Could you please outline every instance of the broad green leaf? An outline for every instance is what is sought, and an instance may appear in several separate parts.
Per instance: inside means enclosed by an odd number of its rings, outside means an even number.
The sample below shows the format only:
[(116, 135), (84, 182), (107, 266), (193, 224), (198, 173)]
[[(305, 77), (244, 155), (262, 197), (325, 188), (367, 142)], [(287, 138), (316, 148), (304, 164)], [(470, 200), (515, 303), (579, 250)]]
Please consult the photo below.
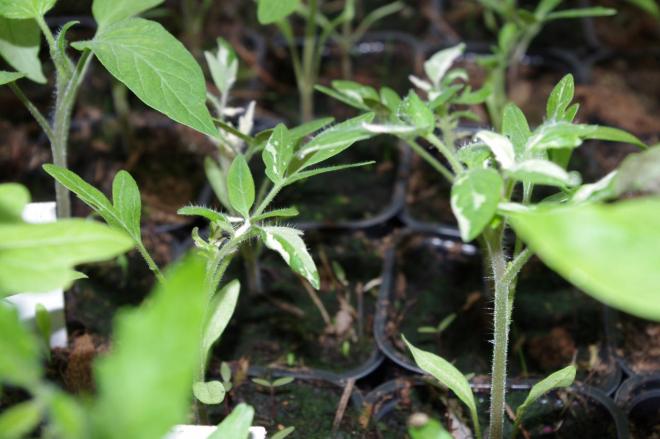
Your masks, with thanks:
[(477, 144), (468, 144), (457, 150), (457, 158), (466, 165), (469, 169), (484, 168), (487, 160), (491, 157), (491, 152), (489, 148), (484, 145), (476, 143)]
[(71, 396), (62, 392), (58, 392), (51, 396), (49, 407), (49, 431), (53, 432), (54, 436), (69, 439), (86, 439), (88, 436), (87, 431), (87, 420), (85, 411), (79, 402)]
[(140, 18), (129, 18), (109, 25), (100, 30), (92, 40), (71, 44), (78, 50), (91, 49), (110, 73), (129, 88), (143, 102), (174, 120), (213, 137), (218, 135), (211, 116), (206, 106), (206, 87), (202, 70), (187, 49), (158, 23)]
[(419, 349), (414, 346), (403, 336), (402, 337), (412, 354), (417, 366), (435, 378), (443, 385), (449, 388), (468, 408), (471, 414), (472, 420), (476, 427), (478, 426), (476, 402), (469, 383), (463, 374), (450, 363), (444, 359), (434, 354)]
[(93, 0), (92, 7), (92, 13), (100, 29), (110, 24), (132, 17), (136, 16), (164, 2), (164, 0)]
[(282, 124), (278, 124), (273, 131), (262, 152), (262, 156), (265, 166), (265, 173), (272, 182), (276, 184), (280, 183), (284, 180), (288, 166), (293, 156), (293, 151), (294, 145), (289, 135), (287, 128)]
[(179, 209), (177, 212), (179, 215), (190, 216), (199, 216), (205, 218), (211, 222), (221, 226), (222, 230), (233, 231), (233, 228), (228, 218), (223, 214), (213, 209), (200, 206), (187, 206)]
[(515, 231), (547, 265), (588, 294), (611, 306), (647, 319), (660, 320), (660, 269), (660, 251), (660, 198), (649, 197), (624, 201), (608, 205), (590, 204), (542, 209), (528, 212), (510, 213), (510, 221)]
[(201, 347), (202, 351), (200, 366), (205, 369), (209, 352), (213, 345), (221, 336), (229, 322), (234, 312), (238, 299), (240, 291), (240, 282), (237, 280), (233, 280), (214, 295), (211, 299), (208, 307)]
[(524, 153), (527, 141), (532, 134), (524, 114), (520, 108), (513, 103), (509, 103), (504, 107), (502, 122), (502, 133), (509, 137), (514, 148), (516, 158), (517, 157), (522, 157)]
[(55, 4), (57, 0), (0, 0), (0, 15), (12, 19), (29, 19), (44, 16)]
[(40, 401), (36, 400), (31, 400), (11, 406), (3, 411), (0, 415), (0, 436), (4, 439), (19, 439), (27, 436), (37, 427), (42, 415), (43, 407)]
[(286, 377), (281, 377), (276, 379), (272, 382), (272, 386), (275, 387), (281, 387), (289, 384), (293, 382), (295, 378), (291, 376), (284, 376)]
[(550, 120), (560, 120), (573, 99), (574, 95), (574, 82), (572, 74), (568, 74), (562, 78), (552, 91), (548, 99), (546, 109), (546, 117)]
[(209, 405), (220, 404), (225, 398), (226, 391), (223, 385), (220, 381), (212, 381), (208, 382), (197, 382), (193, 384), (193, 393), (196, 399), (205, 404)]
[(418, 413), (420, 414), (414, 414), (409, 418), (408, 433), (411, 439), (453, 439), (453, 436), (443, 427), (441, 423), (434, 419), (430, 418), (424, 414)]
[(562, 369), (553, 373), (534, 385), (527, 396), (525, 400), (516, 410), (516, 424), (519, 424), (524, 416), (527, 409), (537, 400), (546, 393), (558, 388), (569, 387), (574, 382), (576, 374), (576, 369), (575, 365), (570, 365)]
[[(7, 384), (17, 386), (26, 386), (40, 379), (41, 373), (41, 361), (39, 357), (40, 350), (38, 341), (35, 336), (19, 319), (18, 312), (7, 303), (0, 302), (0, 331), (4, 336), (0, 337), (0, 380), (0, 384)], [(11, 334), (10, 338), (7, 334)]]
[(584, 139), (589, 139), (609, 141), (633, 144), (642, 148), (646, 148), (647, 147), (645, 143), (635, 136), (623, 130), (611, 127), (607, 127), (595, 125), (578, 125), (583, 131), (582, 135)]
[(8, 84), (14, 82), (19, 79), (25, 77), (25, 74), (17, 72), (1, 71), (0, 72), (0, 86)]
[(220, 203), (227, 209), (231, 208), (229, 201), (226, 184), (226, 179), (222, 171), (216, 161), (210, 157), (206, 157), (204, 161), (204, 168), (207, 179)]
[(16, 183), (2, 183), (0, 186), (0, 224), (5, 223), (11, 223), (22, 222), (22, 213), (25, 207), (30, 200), (30, 195), (28, 191), (23, 185)]
[(269, 24), (277, 22), (285, 18), (294, 12), (297, 8), (301, 0), (258, 0), (257, 16), (260, 23), (263, 24)]
[(267, 388), (271, 388), (272, 386), (271, 382), (265, 379), (257, 378), (252, 378), (252, 382), (254, 382), (254, 383)]
[(435, 117), (433, 113), (421, 99), (417, 95), (414, 91), (410, 91), (409, 93), (402, 103), (401, 108), (402, 112), (407, 118), (411, 124), (420, 131), (426, 133), (432, 131), (435, 127)]
[(369, 138), (373, 135), (365, 129), (363, 124), (371, 122), (374, 117), (374, 113), (369, 113), (353, 118), (332, 127), (322, 132), (301, 148), (297, 154), (298, 158), (302, 161), (302, 168), (308, 167), (326, 160), (340, 153), (358, 141)]
[(550, 121), (537, 128), (529, 138), (525, 147), (526, 151), (543, 150), (571, 149), (580, 146), (583, 142), (583, 137), (585, 130), (578, 125), (563, 121), (555, 122)]
[(253, 217), (252, 220), (254, 222), (262, 221), (266, 219), (277, 218), (288, 218), (297, 216), (300, 212), (295, 208), (284, 208), (280, 209), (276, 209)]
[(204, 262), (190, 256), (170, 270), (163, 285), (159, 285), (146, 303), (138, 309), (121, 311), (115, 321), (113, 352), (95, 362), (95, 374), (98, 396), (90, 410), (93, 429), (91, 437), (105, 439), (148, 438), (163, 438), (174, 424), (185, 421), (189, 410), (190, 392), (193, 377), (199, 363), (199, 349), (202, 334), (199, 322), (203, 321), (205, 311)]
[(278, 431), (271, 436), (271, 439), (283, 439), (287, 437), (295, 431), (295, 427), (294, 426), (290, 426)]
[(367, 103), (368, 100), (380, 102), (380, 97), (377, 91), (372, 87), (363, 85), (354, 81), (340, 80), (334, 80), (332, 83), (332, 87), (339, 92), (348, 97), (369, 107)]
[(232, 208), (241, 214), (245, 218), (249, 218), (249, 212), (255, 200), (255, 192), (254, 181), (247, 163), (244, 156), (238, 154), (234, 159), (228, 171), (227, 180), (228, 197)]
[(210, 435), (208, 439), (226, 439), (230, 438), (235, 439), (247, 439), (254, 415), (254, 409), (250, 406), (244, 403), (240, 403), (218, 426), (217, 430)]
[(570, 201), (573, 203), (581, 203), (587, 201), (602, 201), (614, 198), (618, 195), (616, 189), (617, 171), (613, 171), (594, 183), (589, 184), (585, 184), (579, 187), (573, 195)]
[(529, 184), (547, 185), (561, 187), (571, 187), (579, 185), (581, 181), (580, 175), (575, 172), (568, 172), (556, 164), (550, 161), (541, 159), (528, 159), (517, 164), (507, 172), (507, 175), (519, 181)]
[(627, 192), (647, 193), (660, 194), (660, 146), (655, 146), (643, 152), (631, 155), (626, 158), (620, 166), (614, 182), (617, 194), (623, 194)]
[(47, 81), (43, 73), (39, 55), (41, 32), (35, 20), (31, 19), (17, 20), (5, 18), (0, 16), (0, 56), (4, 58), (9, 65), (19, 72), (24, 73), (27, 78), (38, 83), (46, 83)]
[(380, 97), (381, 103), (387, 107), (391, 113), (395, 113), (401, 104), (402, 101), (398, 94), (392, 89), (388, 87), (382, 87), (380, 90)]
[(369, 111), (369, 107), (359, 100), (328, 87), (321, 85), (315, 85), (315, 89), (320, 92), (325, 94), (351, 107), (366, 111)]
[(434, 86), (438, 87), (442, 79), (456, 59), (461, 56), (466, 46), (462, 43), (459, 45), (439, 51), (429, 58), (424, 64), (424, 70), (427, 77), (432, 82)]
[(106, 260), (123, 253), (133, 247), (133, 242), (125, 233), (96, 222), (74, 219), (44, 224), (0, 224), (0, 296), (21, 292), (46, 292), (57, 288), (68, 287), (73, 280), (81, 276), (72, 269), (76, 264)]
[(594, 17), (598, 17), (611, 16), (616, 14), (616, 10), (611, 8), (599, 7), (587, 7), (589, 8), (572, 9), (564, 10), (550, 13), (546, 16), (546, 20), (553, 20), (571, 18)]
[(289, 130), (289, 137), (293, 142), (297, 142), (301, 139), (307, 136), (316, 132), (330, 124), (334, 121), (334, 117), (327, 117), (314, 120), (303, 124)]
[(262, 227), (260, 230), (262, 239), (265, 245), (272, 250), (278, 252), (293, 271), (301, 275), (310, 282), (313, 287), (317, 289), (320, 287), (320, 283), (318, 271), (312, 258), (308, 252), (304, 242), (301, 238), (303, 233), (298, 230), (286, 227)]
[(358, 167), (367, 166), (375, 163), (375, 161), (367, 161), (358, 163), (324, 167), (316, 168), (304, 171), (299, 171), (297, 172), (286, 180), (286, 184), (289, 185), (295, 182), (299, 181), (304, 180), (311, 177), (326, 173), (335, 172)]
[(480, 140), (488, 146), (497, 160), (504, 169), (508, 169), (513, 167), (515, 163), (515, 151), (512, 142), (505, 136), (494, 132), (481, 130), (476, 134), (476, 138)]
[(121, 170), (114, 177), (112, 190), (113, 200), (113, 207), (120, 218), (127, 232), (137, 242), (141, 242), (141, 230), (140, 226), (141, 210), (141, 199), (139, 189), (136, 182), (128, 172)]
[(497, 210), (497, 206), (502, 196), (503, 181), (498, 172), (492, 169), (473, 169), (462, 174), (454, 181), (451, 191), (451, 208), (457, 220), (463, 241), (468, 242), (476, 238), (490, 222), (493, 218)]

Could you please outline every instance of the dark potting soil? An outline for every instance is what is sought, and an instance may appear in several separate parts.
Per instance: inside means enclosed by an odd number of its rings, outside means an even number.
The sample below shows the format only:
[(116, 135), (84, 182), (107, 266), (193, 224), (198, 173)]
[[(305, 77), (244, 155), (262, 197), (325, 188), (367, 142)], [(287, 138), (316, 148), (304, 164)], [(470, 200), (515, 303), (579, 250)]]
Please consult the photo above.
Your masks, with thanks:
[[(559, 391), (543, 397), (529, 408), (523, 422), (523, 427), (529, 438), (571, 438), (578, 437), (616, 438), (616, 427), (608, 411), (601, 405), (580, 393), (563, 391)], [(381, 433), (383, 439), (407, 438), (407, 420), (413, 413), (423, 413), (440, 421), (451, 432), (458, 433), (458, 430), (472, 432), (472, 426), (469, 415), (461, 402), (447, 392), (432, 385), (417, 385), (402, 388), (397, 393), (397, 403), (394, 409), (372, 426)], [(485, 392), (477, 392), (476, 398), (482, 432), (487, 430), (489, 399)], [(514, 411), (525, 399), (527, 391), (513, 391), (508, 393), (507, 403)], [(505, 437), (510, 437), (512, 430), (512, 423), (506, 416)], [(379, 407), (374, 407), (373, 412), (377, 413)]]
[(628, 50), (632, 48), (658, 48), (660, 44), (660, 29), (657, 18), (630, 3), (613, 0), (590, 0), (591, 5), (615, 8), (618, 13), (613, 16), (593, 19), (596, 35), (600, 42), (607, 47), (623, 50)]
[(618, 313), (618, 319), (616, 326), (619, 338), (617, 341), (617, 354), (622, 357), (628, 367), (638, 374), (648, 374), (660, 372), (660, 323), (645, 320), (623, 313)]
[(407, 183), (406, 200), (406, 206), (408, 214), (415, 220), (430, 223), (438, 223), (456, 225), (456, 221), (451, 209), (450, 198), (451, 186), (449, 182), (418, 155), (413, 155), (410, 176)]
[[(300, 278), (282, 261), (279, 255), (266, 249), (260, 258), (262, 279), (265, 290), (262, 294), (250, 294), (246, 289), (242, 291), (236, 311), (214, 355), (216, 359), (227, 361), (246, 357), (250, 365), (297, 369), (314, 368), (338, 372), (344, 372), (365, 363), (375, 348), (372, 329), (377, 289), (376, 285), (368, 291), (364, 291), (365, 285), (381, 276), (382, 262), (380, 244), (371, 242), (363, 234), (315, 236), (309, 233), (304, 237), (321, 275), (321, 289), (316, 293), (333, 325), (328, 326)], [(344, 272), (348, 286), (342, 284), (332, 267), (333, 262), (339, 265)]]
[(400, 152), (394, 140), (386, 137), (376, 137), (376, 138), (355, 144), (335, 158), (327, 162), (323, 166), (354, 163), (374, 160), (374, 164), (327, 174), (296, 183), (284, 189), (276, 200), (276, 205), (284, 207), (296, 206), (301, 214), (293, 220), (303, 222), (319, 222), (329, 224), (345, 221), (356, 221), (374, 217), (390, 206), (392, 202), (397, 177)]
[[(416, 346), (442, 356), (453, 363), (464, 373), (479, 375), (489, 373), (492, 350), (492, 304), (484, 289), (484, 275), (478, 258), (459, 255), (439, 249), (431, 239), (415, 236), (398, 249), (399, 266), (394, 299), (389, 310), (388, 330), (391, 341), (402, 355), (407, 357), (408, 353), (400, 339), (402, 333)], [(510, 343), (510, 376), (520, 378), (540, 378), (571, 363), (576, 354), (579, 369), (578, 379), (596, 386), (607, 386), (616, 366), (611, 358), (600, 353), (606, 350), (602, 306), (551, 273), (535, 259), (521, 273), (514, 307)], [(454, 319), (441, 333), (421, 333), (420, 327), (437, 327), (443, 320)]]
[(320, 438), (362, 438), (363, 434), (359, 421), (361, 414), (350, 399), (336, 434), (332, 435), (332, 425), (341, 397), (343, 388), (325, 382), (296, 380), (291, 383), (278, 388), (272, 398), (269, 390), (250, 381), (246, 381), (234, 388), (228, 395), (228, 405), (211, 407), (211, 422), (216, 424), (225, 416), (229, 409), (239, 403), (244, 402), (254, 407), (255, 411), (255, 418), (252, 425), (262, 425), (272, 434), (286, 427), (295, 426), (295, 432), (289, 437), (305, 439)]

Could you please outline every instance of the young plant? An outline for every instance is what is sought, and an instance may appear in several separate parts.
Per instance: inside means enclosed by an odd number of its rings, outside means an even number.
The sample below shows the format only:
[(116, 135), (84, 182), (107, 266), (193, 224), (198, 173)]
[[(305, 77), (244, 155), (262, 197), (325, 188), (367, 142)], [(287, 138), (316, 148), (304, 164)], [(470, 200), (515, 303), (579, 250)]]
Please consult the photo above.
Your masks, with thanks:
[[(446, 54), (435, 77), (440, 86), (439, 95), (429, 93), (427, 103), (412, 93), (404, 100), (397, 99), (389, 93), (378, 93), (365, 87), (349, 95), (332, 91), (345, 101), (359, 108), (381, 108), (381, 124), (364, 124), (372, 132), (393, 133), (407, 142), (451, 182), (451, 206), (464, 241), (478, 240), (485, 258), (494, 289), (493, 349), (489, 437), (498, 439), (503, 436), (509, 330), (518, 273), (536, 250), (554, 268), (587, 292), (608, 303), (642, 315), (658, 317), (658, 307), (642, 309), (641, 302), (650, 299), (654, 292), (641, 298), (629, 292), (624, 279), (632, 279), (631, 273), (642, 269), (651, 270), (651, 264), (658, 262), (658, 256), (648, 254), (660, 237), (657, 230), (651, 231), (646, 223), (660, 203), (656, 198), (617, 203), (618, 207), (594, 204), (599, 200), (615, 198), (626, 191), (653, 180), (651, 171), (647, 169), (638, 180), (630, 177), (636, 173), (628, 171), (616, 178), (611, 174), (595, 184), (581, 186), (580, 174), (565, 171), (573, 150), (589, 139), (629, 143), (645, 147), (639, 139), (618, 129), (573, 123), (579, 106), (573, 103), (574, 85), (572, 76), (564, 76), (548, 98), (545, 122), (532, 131), (521, 110), (513, 104), (506, 105), (502, 117), (502, 134), (483, 130), (476, 134), (473, 142), (460, 148), (442, 143), (432, 134), (444, 113), (436, 103), (452, 103), (451, 81), (443, 84), (445, 72), (451, 78)], [(480, 433), (474, 399), (467, 379), (447, 361), (409, 345), (417, 364), (452, 389), (469, 408), (477, 437)], [(415, 137), (421, 137), (437, 148), (443, 159), (451, 166), (449, 170), (415, 143)], [(635, 268), (627, 266), (622, 273), (616, 251), (634, 253)], [(537, 202), (533, 196), (536, 186), (545, 186), (556, 189), (556, 195)], [(505, 246), (505, 235), (510, 226), (517, 234), (515, 245), (509, 253)], [(579, 261), (569, 256), (569, 248), (585, 258)], [(640, 229), (650, 235), (647, 242), (639, 237)], [(547, 383), (567, 381), (551, 379), (538, 384), (548, 387)], [(626, 189), (613, 190), (615, 180)], [(561, 238), (558, 230), (566, 231)]]
[[(164, 0), (93, 0), (92, 12), (98, 26), (94, 39), (71, 43), (71, 47), (82, 53), (75, 61), (68, 54), (67, 32), (78, 23), (74, 21), (67, 22), (55, 36), (45, 22), (45, 16), (57, 0), (26, 0), (14, 1), (2, 0), (0, 4), (0, 50), (0, 54), (16, 72), (0, 71), (0, 85), (8, 84), (38, 123), (50, 142), (54, 165), (67, 168), (67, 146), (71, 117), (78, 93), (94, 55), (104, 67), (146, 104), (178, 122), (212, 136), (216, 135), (214, 124), (205, 104), (206, 94), (205, 82), (200, 68), (187, 50), (158, 23), (135, 17), (160, 3)], [(51, 60), (55, 67), (55, 100), (52, 122), (48, 120), (29, 99), (16, 81), (24, 77), (38, 83), (47, 83), (38, 55), (42, 34), (46, 40)], [(70, 217), (70, 203), (66, 189), (56, 182), (57, 213), (59, 217)]]
[(513, 79), (517, 77), (519, 66), (532, 42), (542, 30), (546, 23), (556, 20), (572, 18), (611, 16), (617, 12), (613, 9), (600, 7), (556, 10), (563, 0), (540, 0), (534, 10), (529, 10), (518, 6), (518, 0), (499, 1), (495, 0), (478, 0), (484, 8), (485, 21), (497, 34), (497, 45), (493, 47), (493, 54), (482, 57), (480, 61), (487, 70), (488, 74), (486, 85), (490, 87), (492, 91), (486, 102), (492, 124), (497, 130), (501, 129), (503, 109), (508, 101), (507, 96), (507, 78)]
[(275, 422), (276, 411), (275, 396), (277, 389), (285, 386), (293, 382), (294, 378), (289, 376), (285, 376), (276, 379), (272, 381), (262, 378), (253, 378), (252, 381), (256, 384), (268, 390), (270, 395), (270, 399), (271, 409), (270, 415), (272, 422)]
[[(346, 0), (342, 11), (336, 18), (329, 18), (322, 13), (323, 0), (308, 0), (304, 2), (300, 0), (258, 0), (257, 16), (261, 24), (276, 24), (287, 42), (300, 96), (300, 112), (302, 122), (310, 122), (314, 116), (314, 103), (313, 99), (314, 87), (317, 83), (323, 52), (329, 39), (333, 37), (338, 41), (343, 52), (343, 66), (344, 74), (350, 76), (350, 51), (354, 44), (362, 38), (370, 26), (386, 16), (397, 12), (403, 8), (402, 2), (398, 1), (383, 6), (373, 11), (353, 30), (351, 26), (355, 16), (355, 0)], [(302, 16), (305, 21), (305, 31), (301, 50), (288, 17), (295, 13)], [(343, 25), (341, 32), (337, 31)]]

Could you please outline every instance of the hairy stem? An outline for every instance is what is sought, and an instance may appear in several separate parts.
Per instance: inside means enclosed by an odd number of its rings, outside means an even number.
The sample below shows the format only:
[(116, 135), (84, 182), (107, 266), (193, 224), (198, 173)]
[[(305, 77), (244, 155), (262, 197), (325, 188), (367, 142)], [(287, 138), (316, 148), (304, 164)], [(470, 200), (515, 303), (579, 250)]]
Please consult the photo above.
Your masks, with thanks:
[(145, 261), (148, 267), (154, 274), (157, 279), (160, 283), (164, 283), (165, 279), (161, 271), (149, 253), (144, 245), (141, 242), (137, 243), (137, 248), (139, 252)]
[(450, 171), (441, 163), (420, 145), (412, 139), (407, 139), (406, 143), (421, 157), (431, 166), (442, 175), (450, 182), (454, 182), (454, 177)]
[(18, 85), (14, 82), (9, 84), (10, 88), (15, 94), (27, 109), (37, 122), (46, 135), (49, 141), (52, 141), (53, 133), (51, 128), (46, 118), (42, 114), (23, 92)]
[(316, 18), (319, 8), (319, 0), (309, 0), (309, 15), (307, 18), (304, 41), (302, 60), (303, 65), (302, 67), (303, 73), (302, 78), (298, 79), (301, 96), (301, 118), (303, 123), (313, 120), (314, 110), (313, 99), (314, 85), (316, 81), (317, 67), (315, 64), (316, 53), (323, 48), (317, 47), (316, 34)]
[(464, 169), (462, 164), (456, 159), (454, 145), (445, 145), (435, 134), (431, 133), (424, 137), (429, 142), (434, 145), (447, 160), (451, 167), (453, 172), (457, 175), (462, 173)]

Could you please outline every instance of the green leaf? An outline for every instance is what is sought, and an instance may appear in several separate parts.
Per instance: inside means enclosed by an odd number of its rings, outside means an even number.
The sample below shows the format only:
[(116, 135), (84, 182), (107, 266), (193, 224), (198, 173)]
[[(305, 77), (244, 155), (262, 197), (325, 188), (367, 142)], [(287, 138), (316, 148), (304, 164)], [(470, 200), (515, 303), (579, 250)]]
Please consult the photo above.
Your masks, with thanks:
[(629, 192), (660, 194), (660, 146), (655, 146), (645, 151), (637, 154), (632, 154), (626, 158), (620, 166), (614, 181), (615, 189), (617, 194), (623, 194)]
[(401, 105), (402, 114), (406, 116), (410, 123), (416, 127), (420, 132), (427, 133), (431, 131), (435, 128), (435, 117), (432, 111), (427, 106), (418, 96), (415, 92), (411, 90)]
[(277, 218), (286, 218), (298, 216), (299, 212), (296, 208), (283, 208), (281, 209), (276, 209), (253, 217), (252, 220), (254, 222), (262, 221), (266, 219)]
[(108, 439), (143, 438), (163, 438), (172, 426), (185, 420), (189, 409), (191, 383), (199, 362), (199, 348), (202, 334), (199, 322), (203, 321), (205, 310), (204, 261), (189, 257), (170, 270), (163, 285), (159, 285), (146, 303), (138, 309), (123, 311), (116, 318), (112, 353), (96, 361), (95, 370), (98, 397), (91, 408), (93, 434), (89, 436)]
[(587, 7), (589, 8), (572, 9), (564, 10), (550, 13), (546, 16), (546, 20), (550, 21), (551, 20), (564, 19), (571, 18), (594, 17), (598, 17), (611, 16), (616, 14), (616, 10), (611, 8), (599, 7)]
[(113, 194), (113, 206), (127, 232), (136, 242), (141, 242), (141, 230), (140, 226), (141, 210), (141, 199), (139, 189), (136, 182), (130, 174), (124, 170), (120, 170), (114, 177), (112, 190)]
[(503, 110), (502, 129), (502, 133), (509, 137), (514, 149), (516, 157), (522, 157), (524, 153), (527, 141), (532, 134), (524, 114), (520, 108), (512, 103), (508, 103)]
[(19, 72), (24, 73), (27, 78), (35, 82), (43, 84), (47, 82), (42, 70), (42, 66), (39, 57), (41, 33), (36, 21), (32, 19), (18, 20), (8, 19), (0, 16), (0, 56), (4, 58), (8, 64)]
[(546, 109), (546, 117), (550, 120), (562, 120), (564, 115), (574, 96), (574, 83), (573, 76), (567, 73), (553, 89), (548, 99)]
[(315, 85), (315, 89), (320, 92), (325, 94), (351, 107), (361, 110), (365, 111), (369, 111), (369, 107), (362, 102), (348, 95), (346, 95), (328, 87), (321, 85)]
[(436, 88), (439, 86), (442, 79), (456, 59), (461, 56), (465, 48), (465, 44), (461, 43), (453, 47), (439, 51), (429, 58), (424, 64), (424, 70), (426, 75)]
[(301, 238), (303, 233), (298, 230), (286, 227), (263, 227), (260, 229), (262, 240), (267, 247), (279, 253), (292, 270), (307, 279), (314, 288), (318, 289), (320, 286), (319, 274), (314, 262), (307, 250), (304, 242)]
[(249, 218), (249, 212), (255, 200), (255, 192), (254, 181), (247, 163), (244, 156), (237, 155), (230, 166), (227, 176), (227, 185), (229, 201), (233, 209), (240, 213), (245, 218)]
[(216, 431), (210, 435), (208, 439), (226, 439), (230, 438), (235, 439), (247, 439), (254, 415), (254, 409), (244, 403), (240, 403), (219, 425)]
[(258, 0), (258, 6), (257, 13), (258, 21), (262, 24), (271, 24), (282, 20), (294, 12), (297, 8), (301, 0)]
[(193, 57), (182, 44), (159, 24), (155, 22), (138, 18), (130, 18), (108, 25), (99, 31), (92, 40), (74, 43), (71, 45), (79, 50), (90, 49), (113, 76), (123, 83), (139, 98), (146, 104), (178, 122), (193, 128), (212, 137), (216, 137), (218, 133), (206, 105), (206, 87), (204, 77), (201, 69)]
[(0, 224), (0, 296), (21, 292), (44, 292), (59, 288), (67, 287), (81, 275), (71, 269), (76, 265), (82, 263), (95, 262), (109, 259), (123, 253), (133, 247), (133, 241), (122, 232), (92, 221), (74, 219), (42, 224)]
[(367, 161), (358, 163), (350, 164), (338, 165), (325, 167), (315, 168), (310, 170), (302, 171), (297, 172), (286, 180), (286, 186), (302, 180), (325, 173), (336, 172), (352, 168), (360, 167), (370, 165), (375, 163), (375, 161)]
[(657, 19), (660, 19), (660, 7), (656, 1), (657, 0), (627, 0), (628, 2), (633, 4), (642, 9), (653, 16)]
[(221, 336), (229, 322), (234, 312), (238, 299), (240, 291), (240, 282), (237, 280), (233, 280), (214, 295), (211, 299), (208, 307), (201, 347), (202, 351), (201, 366), (205, 369), (209, 352), (213, 345)]
[(354, 81), (342, 80), (335, 80), (331, 82), (333, 88), (345, 96), (364, 105), (367, 109), (369, 106), (368, 101), (376, 102), (380, 102), (380, 97), (377, 91), (372, 87), (363, 85)]
[(226, 391), (223, 385), (220, 381), (212, 381), (208, 382), (196, 382), (193, 386), (193, 393), (196, 399), (204, 404), (211, 405), (220, 404), (224, 400)]
[(466, 165), (470, 169), (483, 168), (486, 161), (492, 156), (489, 148), (481, 144), (475, 143), (473, 144), (468, 144), (457, 150), (457, 158)]
[(272, 386), (272, 384), (268, 381), (264, 379), (258, 378), (252, 378), (252, 382), (254, 382), (254, 383), (267, 388), (271, 388)]
[(496, 213), (498, 204), (502, 195), (503, 182), (501, 176), (494, 169), (473, 169), (462, 174), (454, 181), (451, 191), (451, 204), (452, 210), (457, 220), (463, 241), (468, 242), (476, 238), (490, 222)]
[(30, 200), (30, 195), (28, 191), (23, 185), (16, 183), (2, 183), (0, 186), (0, 224), (5, 223), (11, 223), (22, 222), (22, 213), (25, 207)]
[(453, 439), (453, 436), (443, 427), (441, 423), (434, 419), (432, 419), (423, 414), (414, 414), (409, 420), (408, 432), (411, 439)]
[(94, 17), (100, 28), (106, 27), (105, 26), (140, 14), (145, 11), (162, 4), (164, 0), (94, 0), (92, 6), (92, 12)]
[(62, 392), (57, 392), (52, 395), (49, 405), (49, 432), (53, 432), (53, 437), (58, 437), (70, 439), (85, 439), (87, 436), (87, 420), (85, 412), (82, 406), (73, 397)]
[(206, 157), (204, 161), (204, 168), (207, 179), (220, 203), (227, 209), (232, 208), (229, 202), (225, 176), (217, 163), (212, 157)]
[(365, 129), (363, 124), (371, 122), (375, 116), (372, 112), (350, 119), (332, 127), (322, 132), (316, 136), (296, 153), (298, 157), (302, 162), (301, 169), (324, 161), (342, 152), (358, 141), (370, 138), (373, 135)]
[(380, 90), (380, 97), (381, 103), (387, 107), (391, 113), (395, 114), (400, 106), (402, 101), (398, 94), (392, 89), (388, 87), (382, 87)]
[(570, 365), (562, 369), (553, 373), (534, 385), (527, 396), (525, 400), (516, 410), (516, 424), (519, 425), (523, 418), (527, 409), (537, 400), (546, 393), (558, 388), (569, 387), (574, 382), (576, 374), (576, 369), (575, 365)]
[(268, 177), (273, 183), (278, 184), (284, 180), (288, 166), (293, 156), (293, 149), (294, 145), (289, 135), (287, 128), (282, 124), (278, 124), (273, 131), (262, 152), (262, 156), (265, 166), (265, 172)]
[(646, 149), (647, 145), (635, 136), (623, 130), (611, 127), (607, 127), (595, 125), (578, 125), (583, 131), (582, 138), (589, 139), (600, 140), (618, 142), (632, 144)]
[(334, 121), (334, 117), (327, 117), (314, 120), (303, 124), (289, 130), (289, 139), (294, 142), (297, 142), (301, 139), (307, 136), (316, 132), (330, 124)]
[(44, 346), (49, 349), (52, 330), (52, 320), (50, 314), (43, 304), (40, 303), (36, 305), (35, 314), (35, 325), (41, 338), (44, 343)]
[(660, 294), (657, 287), (660, 283), (660, 254), (657, 250), (660, 246), (660, 198), (649, 197), (624, 201), (609, 205), (591, 204), (541, 209), (532, 211), (511, 213), (510, 220), (515, 231), (549, 267), (590, 295), (611, 306), (644, 318), (660, 320)]
[(583, 136), (586, 131), (578, 125), (563, 121), (557, 122), (550, 121), (540, 126), (534, 131), (533, 135), (529, 138), (525, 147), (526, 151), (543, 150), (571, 149), (580, 146), (583, 142)]
[(14, 82), (19, 79), (25, 77), (25, 74), (16, 72), (0, 71), (0, 86), (8, 84)]
[(19, 439), (28, 436), (38, 425), (41, 419), (43, 408), (41, 403), (36, 400), (30, 400), (12, 406), (3, 411), (0, 415), (0, 436), (4, 439)]
[(478, 430), (477, 410), (475, 399), (468, 381), (463, 374), (450, 363), (444, 359), (434, 354), (419, 349), (414, 346), (402, 335), (404, 341), (410, 350), (417, 365), (436, 379), (443, 385), (447, 387), (467, 406), (470, 411), (473, 423)]
[(38, 341), (33, 333), (27, 329), (19, 319), (17, 311), (7, 303), (0, 301), (0, 334), (11, 334), (11, 338), (7, 336), (0, 337), (0, 380), (0, 384), (6, 384), (25, 387), (39, 380), (41, 373), (41, 362), (39, 356), (40, 349)]
[(55, 4), (57, 0), (0, 0), (0, 15), (4, 16), (11, 19), (27, 19), (41, 17), (45, 15)]
[(507, 172), (507, 175), (519, 181), (529, 184), (547, 185), (561, 187), (571, 187), (579, 185), (581, 181), (580, 175), (575, 172), (568, 172), (556, 164), (550, 161), (541, 159), (528, 159), (517, 164)]
[(515, 151), (512, 142), (505, 136), (494, 132), (481, 130), (477, 133), (475, 137), (487, 145), (497, 160), (504, 169), (509, 169), (513, 167), (515, 163)]
[(294, 377), (288, 376), (284, 376), (286, 377), (281, 377), (273, 381), (272, 384), (273, 387), (281, 387), (289, 384), (293, 382), (294, 381)]
[(226, 231), (233, 232), (233, 227), (230, 221), (224, 214), (213, 209), (200, 206), (187, 206), (179, 209), (177, 212), (179, 215), (190, 216), (199, 216), (205, 218), (211, 222), (216, 224)]
[(272, 438), (270, 439), (283, 439), (287, 437), (295, 431), (295, 427), (294, 426), (290, 426), (278, 431), (270, 437)]
[(538, 4), (534, 12), (537, 19), (542, 20), (545, 16), (556, 8), (563, 0), (541, 0)]

